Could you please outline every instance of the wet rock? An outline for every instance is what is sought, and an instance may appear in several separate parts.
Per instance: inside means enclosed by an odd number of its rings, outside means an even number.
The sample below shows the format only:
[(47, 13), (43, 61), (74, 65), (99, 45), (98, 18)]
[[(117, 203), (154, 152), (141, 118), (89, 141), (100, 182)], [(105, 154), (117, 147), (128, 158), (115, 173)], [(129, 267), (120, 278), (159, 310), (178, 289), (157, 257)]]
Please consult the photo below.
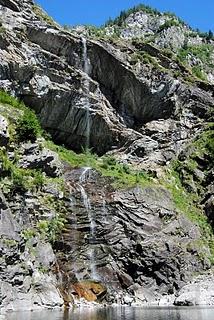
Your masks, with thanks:
[(107, 292), (107, 288), (101, 283), (92, 281), (82, 281), (74, 284), (73, 283), (73, 287), (79, 299), (82, 298), (90, 302), (103, 300)]

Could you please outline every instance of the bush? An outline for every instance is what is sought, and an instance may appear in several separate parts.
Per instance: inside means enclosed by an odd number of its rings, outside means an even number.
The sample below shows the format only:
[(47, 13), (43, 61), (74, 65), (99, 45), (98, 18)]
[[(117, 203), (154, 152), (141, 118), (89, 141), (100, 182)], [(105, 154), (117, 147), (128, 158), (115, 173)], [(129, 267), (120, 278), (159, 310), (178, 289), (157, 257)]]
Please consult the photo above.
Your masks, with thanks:
[(37, 224), (37, 228), (40, 234), (43, 238), (48, 238), (49, 241), (53, 243), (54, 242), (56, 241), (58, 237), (61, 233), (65, 227), (65, 225), (67, 221), (62, 215), (56, 215), (55, 217), (48, 221), (49, 220), (40, 220)]
[(202, 80), (206, 80), (206, 77), (204, 73), (203, 74), (202, 64), (210, 68), (213, 68), (213, 65), (211, 57), (214, 52), (213, 46), (210, 44), (200, 44), (202, 45), (198, 45), (186, 46), (178, 51), (177, 57), (178, 61), (187, 65), (189, 57), (194, 57), (200, 60), (199, 61), (198, 63), (192, 67), (192, 73), (197, 77)]
[(0, 101), (1, 103), (10, 105), (14, 107), (15, 108), (23, 110), (25, 107), (24, 103), (20, 101), (16, 98), (12, 96), (6, 92), (2, 90), (0, 90)]
[(163, 30), (167, 30), (169, 28), (173, 26), (179, 26), (180, 24), (180, 22), (179, 21), (175, 19), (172, 19), (167, 21), (162, 25), (160, 26), (158, 32), (162, 32)]
[(124, 22), (127, 18), (130, 15), (139, 11), (143, 11), (146, 13), (154, 15), (160, 15), (160, 13), (158, 10), (154, 9), (149, 6), (142, 4), (138, 4), (140, 5), (134, 6), (134, 7), (127, 10), (125, 10), (121, 11), (119, 16), (117, 18), (113, 19), (109, 18), (107, 22), (105, 23), (105, 27), (115, 25), (122, 26)]
[(28, 141), (34, 142), (37, 138), (37, 137), (41, 135), (42, 131), (37, 117), (34, 111), (27, 109), (25, 109), (24, 112), (23, 116), (19, 119), (17, 123), (16, 130), (17, 136), (19, 141)]

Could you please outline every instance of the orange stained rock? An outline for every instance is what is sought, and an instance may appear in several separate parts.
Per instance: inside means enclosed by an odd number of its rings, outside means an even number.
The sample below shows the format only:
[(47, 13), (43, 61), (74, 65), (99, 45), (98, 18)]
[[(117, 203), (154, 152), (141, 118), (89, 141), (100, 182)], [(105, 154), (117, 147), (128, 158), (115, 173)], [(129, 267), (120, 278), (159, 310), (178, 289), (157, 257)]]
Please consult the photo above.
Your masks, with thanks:
[(76, 292), (77, 293), (79, 298), (83, 298), (90, 302), (96, 301), (100, 298), (98, 297), (105, 295), (106, 291), (106, 290), (105, 286), (98, 282), (91, 281), (87, 280), (89, 281), (81, 281), (77, 283), (74, 284), (73, 287)]

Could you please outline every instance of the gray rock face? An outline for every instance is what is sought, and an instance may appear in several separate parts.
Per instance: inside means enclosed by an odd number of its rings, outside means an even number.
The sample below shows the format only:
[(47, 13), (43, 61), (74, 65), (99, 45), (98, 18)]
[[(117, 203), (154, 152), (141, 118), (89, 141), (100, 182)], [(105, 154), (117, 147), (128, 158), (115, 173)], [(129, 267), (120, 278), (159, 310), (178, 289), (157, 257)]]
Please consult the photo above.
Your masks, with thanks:
[(24, 144), (23, 147), (23, 154), (20, 160), (19, 159), (18, 165), (22, 168), (36, 169), (40, 169), (48, 175), (48, 176), (55, 177), (59, 176), (62, 172), (62, 165), (58, 158), (58, 156), (56, 153), (49, 150), (45, 148), (40, 149), (39, 144), (35, 143), (36, 144)]
[[(144, 124), (153, 120), (172, 118), (181, 121), (181, 109), (183, 114), (182, 121), (188, 122), (200, 100), (200, 108), (205, 109), (204, 105), (213, 105), (213, 99), (209, 92), (199, 91), (194, 88), (190, 89), (182, 83), (160, 70), (135, 70), (128, 61), (128, 55), (110, 45), (101, 42), (87, 40), (87, 57), (90, 62), (90, 71), (88, 75), (84, 73), (83, 42), (80, 37), (67, 32), (56, 26), (49, 25), (34, 13), (34, 8), (29, 14), (30, 1), (20, 3), (13, 1), (18, 7), (22, 5), (22, 10), (18, 12), (12, 11), (5, 6), (0, 7), (2, 19), (6, 32), (1, 35), (0, 56), (1, 60), (0, 69), (0, 87), (16, 93), (39, 114), (43, 127), (49, 131), (57, 142), (64, 143), (79, 152), (88, 142), (87, 118), (86, 114), (89, 110), (90, 130), (89, 145), (99, 154), (103, 154), (116, 146), (121, 147), (126, 142), (142, 137), (141, 128)], [(139, 13), (141, 22), (135, 22), (154, 30), (166, 22), (168, 18), (160, 15), (158, 24), (153, 22), (144, 14)], [(161, 55), (157, 49), (155, 54)], [(173, 31), (173, 36), (177, 33)], [(16, 46), (20, 50), (15, 50)]]
[(18, 224), (14, 220), (11, 212), (6, 201), (4, 196), (0, 190), (0, 235), (10, 239), (18, 240), (19, 238), (18, 233), (20, 230)]
[(6, 146), (8, 144), (9, 138), (8, 126), (8, 122), (5, 117), (4, 117), (0, 115), (0, 146)]
[(175, 300), (175, 305), (180, 306), (187, 306), (208, 305), (213, 305), (214, 303), (214, 279), (212, 275), (210, 276), (200, 276), (196, 278), (193, 282), (183, 288), (178, 292), (178, 296)]
[(7, 7), (13, 11), (19, 12), (20, 10), (20, 8), (17, 2), (12, 0), (4, 1), (6, 0), (0, 0), (0, 5), (6, 6)]
[[(114, 297), (120, 295), (122, 300), (124, 292), (128, 292), (130, 296), (138, 302), (157, 305), (163, 297), (162, 295), (174, 295), (192, 276), (192, 272), (199, 270), (206, 270), (210, 266), (209, 261), (200, 261), (200, 249), (195, 247), (194, 256), (189, 248), (200, 239), (200, 230), (183, 216), (176, 212), (169, 192), (164, 189), (152, 187), (143, 189), (139, 188), (113, 192), (103, 185), (102, 179), (93, 172), (87, 174), (84, 181), (80, 182), (81, 172), (75, 170), (67, 175), (67, 182), (71, 187), (71, 208), (72, 212), (68, 217), (68, 222), (62, 239), (56, 245), (58, 261), (61, 270), (66, 276), (66, 283), (67, 287), (79, 279), (86, 278), (100, 281), (107, 285), (109, 292), (108, 301), (115, 301)], [(139, 297), (141, 291), (150, 293), (153, 298)], [(64, 247), (64, 254), (58, 249)], [(86, 204), (90, 202), (90, 208)]]
[[(153, 183), (144, 188), (137, 187), (124, 190), (113, 189), (111, 181), (88, 168), (74, 169), (66, 165), (63, 172), (67, 191), (63, 193), (55, 179), (46, 179), (43, 185), (36, 186), (31, 190), (22, 190), (13, 186), (13, 174), (9, 173), (10, 191), (1, 184), (0, 203), (0, 305), (2, 310), (32, 310), (46, 307), (53, 308), (71, 304), (75, 283), (84, 279), (100, 282), (108, 287), (107, 302), (151, 304), (173, 304), (175, 300), (177, 305), (213, 302), (211, 298), (213, 290), (211, 283), (212, 275), (202, 284), (192, 283), (181, 291), (184, 286), (192, 280), (194, 273), (201, 273), (211, 268), (210, 262), (206, 257), (209, 249), (199, 245), (202, 239), (200, 229), (183, 214), (176, 209), (170, 191)], [(0, 0), (0, 12), (4, 32), (0, 32), (0, 86), (24, 100), (39, 116), (43, 127), (48, 130), (56, 141), (67, 145), (77, 151), (86, 146), (91, 147), (99, 154), (107, 152), (116, 156), (122, 163), (129, 163), (138, 169), (145, 169), (157, 177), (164, 171), (163, 167), (183, 152), (187, 143), (203, 129), (205, 121), (211, 118), (210, 111), (214, 104), (212, 86), (201, 81), (191, 85), (174, 77), (174, 70), (189, 75), (188, 71), (169, 59), (156, 47), (144, 44), (139, 50), (159, 60), (161, 68), (156, 68), (143, 62), (133, 66), (129, 56), (134, 47), (113, 46), (101, 41), (93, 41), (65, 31), (56, 25), (51, 25), (36, 13), (32, 2), (27, 0)], [(4, 114), (0, 117), (0, 145), (6, 146), (11, 160), (21, 168), (39, 170), (49, 177), (62, 177), (62, 165), (56, 154), (43, 146), (41, 141), (31, 144), (15, 145), (9, 143), (8, 124)], [(139, 33), (160, 31), (159, 44), (160, 48), (171, 43), (180, 47), (184, 41), (182, 33), (185, 28), (175, 26), (166, 30), (158, 30), (168, 21), (166, 16), (152, 17), (141, 12), (128, 18), (124, 39), (133, 35), (133, 27)], [(212, 185), (212, 172), (206, 177), (203, 165), (193, 169), (193, 176), (204, 186)], [(213, 191), (210, 189), (202, 204), (211, 222), (213, 222)], [(198, 192), (194, 179), (189, 184), (193, 192)], [(197, 288), (204, 292), (200, 298), (196, 297)], [(166, 73), (163, 68), (172, 68), (173, 73)], [(15, 151), (18, 151), (19, 160), (15, 163)], [(66, 218), (66, 224), (60, 220), (62, 215)], [(205, 295), (205, 286), (210, 290)], [(90, 68), (85, 68), (86, 61)], [(198, 161), (203, 163), (205, 158)]]
[(20, 223), (18, 215), (15, 219), (11, 210), (2, 193), (0, 195), (0, 261), (1, 265), (0, 272), (0, 300), (1, 312), (24, 310), (34, 310), (42, 308), (47, 308), (62, 307), (63, 301), (56, 287), (56, 280), (53, 274), (49, 273), (50, 267), (55, 261), (55, 257), (50, 244), (41, 242), (35, 239), (34, 244), (29, 242), (26, 246), (20, 235), (21, 230), (23, 230), (23, 226)]

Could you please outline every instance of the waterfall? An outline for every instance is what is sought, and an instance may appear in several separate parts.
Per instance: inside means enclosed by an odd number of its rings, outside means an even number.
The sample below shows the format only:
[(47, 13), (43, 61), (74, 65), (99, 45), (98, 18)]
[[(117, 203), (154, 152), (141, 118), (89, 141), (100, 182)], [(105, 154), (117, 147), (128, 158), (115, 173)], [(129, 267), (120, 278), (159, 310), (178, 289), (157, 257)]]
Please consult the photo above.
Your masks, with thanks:
[[(80, 280), (80, 276), (78, 272), (78, 259), (77, 255), (75, 258), (75, 252), (78, 252), (78, 244), (77, 246), (78, 240), (76, 234), (78, 221), (77, 218), (75, 211), (76, 210), (72, 210), (73, 226), (74, 230), (73, 245), (73, 249), (72, 262), (75, 275), (78, 280)], [(74, 208), (76, 204), (75, 201), (71, 195), (69, 199), (70, 201), (70, 206), (72, 209)], [(70, 189), (70, 195), (72, 194), (71, 187)]]
[(83, 69), (86, 74), (88, 75), (90, 72), (90, 61), (88, 57), (87, 47), (87, 43), (86, 38), (82, 37), (83, 51), (83, 55), (84, 69)]
[(102, 197), (102, 215), (105, 222), (106, 224), (108, 222), (107, 217), (107, 213), (106, 204), (105, 195), (103, 192)]
[(83, 83), (86, 94), (86, 100), (85, 104), (86, 114), (86, 129), (85, 127), (86, 142), (85, 146), (86, 150), (89, 149), (90, 145), (90, 129), (91, 125), (90, 116), (90, 103), (89, 99), (90, 85), (90, 81), (88, 76), (90, 72), (90, 61), (88, 57), (87, 43), (86, 38), (82, 37), (83, 51), (83, 70), (87, 75)]
[(95, 258), (95, 251), (93, 245), (93, 240), (95, 240), (96, 232), (96, 224), (94, 220), (93, 213), (91, 206), (90, 198), (89, 197), (83, 185), (87, 180), (90, 176), (90, 172), (91, 168), (89, 167), (85, 167), (87, 168), (83, 168), (83, 171), (79, 178), (79, 188), (83, 202), (85, 208), (87, 213), (90, 224), (90, 237), (89, 244), (91, 247), (89, 255), (90, 265), (90, 275), (92, 279), (96, 280), (100, 279), (99, 278), (96, 271)]

